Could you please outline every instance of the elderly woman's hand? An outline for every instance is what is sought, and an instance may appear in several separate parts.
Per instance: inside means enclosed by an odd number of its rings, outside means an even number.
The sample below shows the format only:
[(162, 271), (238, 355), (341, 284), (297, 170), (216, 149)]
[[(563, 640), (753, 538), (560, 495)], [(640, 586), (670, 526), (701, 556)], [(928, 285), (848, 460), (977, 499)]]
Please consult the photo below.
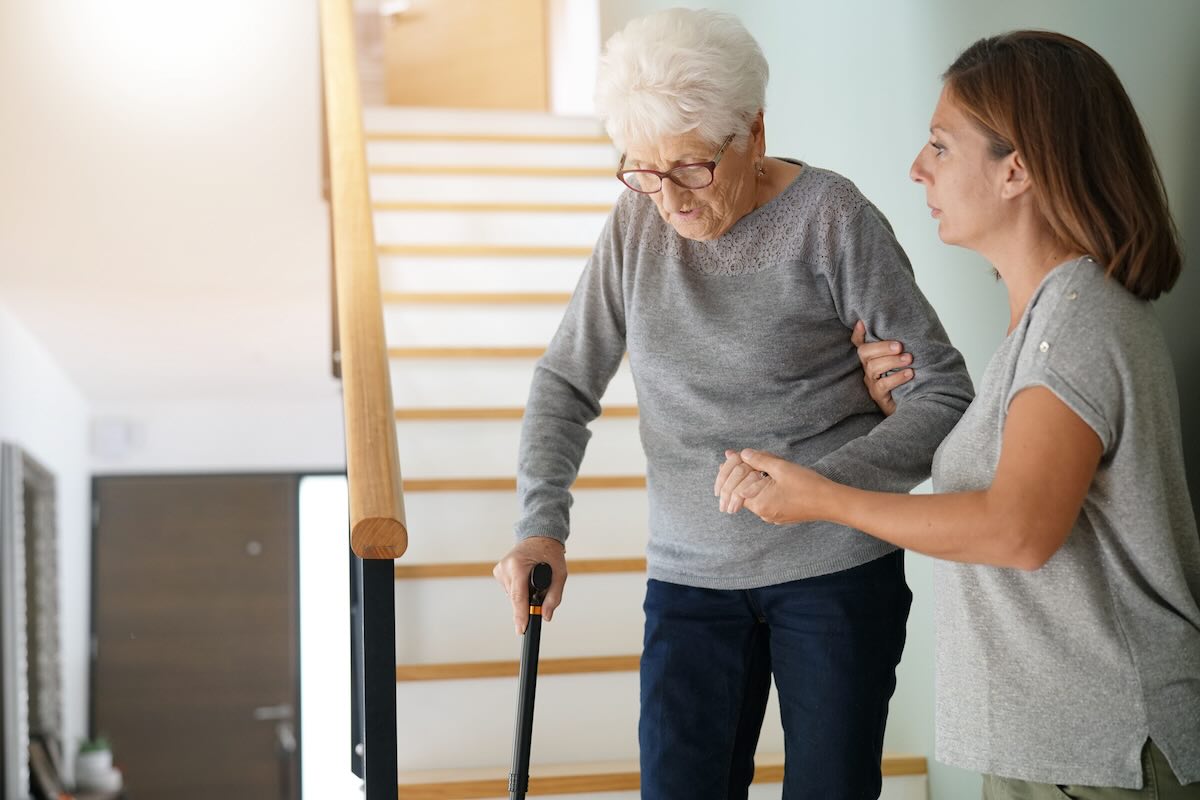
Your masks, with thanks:
[(864, 322), (858, 321), (853, 329), (851, 341), (855, 346), (864, 371), (864, 382), (872, 399), (886, 416), (890, 416), (897, 408), (892, 396), (892, 390), (913, 379), (912, 354), (903, 351), (901, 342), (891, 341), (865, 342), (866, 332)]
[(833, 483), (815, 472), (768, 453), (747, 449), (739, 451), (727, 450), (725, 462), (720, 469), (714, 491), (720, 498), (719, 509), (727, 513), (735, 513), (744, 507), (771, 524), (787, 524), (826, 518), (822, 510), (825, 490)]
[(530, 573), (536, 564), (544, 562), (550, 564), (552, 571), (552, 582), (542, 604), (543, 620), (550, 622), (555, 609), (560, 605), (568, 572), (564, 544), (550, 537), (532, 536), (518, 542), (494, 567), (493, 575), (508, 596), (512, 607), (514, 625), (517, 635), (522, 635), (527, 628), (529, 616)]

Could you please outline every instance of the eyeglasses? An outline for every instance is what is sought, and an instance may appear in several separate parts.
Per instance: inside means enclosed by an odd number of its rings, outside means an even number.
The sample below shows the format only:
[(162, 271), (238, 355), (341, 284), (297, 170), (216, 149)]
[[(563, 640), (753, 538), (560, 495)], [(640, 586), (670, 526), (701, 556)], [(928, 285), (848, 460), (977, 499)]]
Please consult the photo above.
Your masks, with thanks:
[(663, 179), (668, 179), (680, 187), (688, 189), (701, 189), (713, 184), (715, 169), (735, 134), (729, 134), (711, 161), (698, 163), (683, 164), (665, 172), (646, 169), (622, 169), (627, 155), (622, 155), (616, 176), (627, 187), (639, 193), (652, 194), (661, 191)]

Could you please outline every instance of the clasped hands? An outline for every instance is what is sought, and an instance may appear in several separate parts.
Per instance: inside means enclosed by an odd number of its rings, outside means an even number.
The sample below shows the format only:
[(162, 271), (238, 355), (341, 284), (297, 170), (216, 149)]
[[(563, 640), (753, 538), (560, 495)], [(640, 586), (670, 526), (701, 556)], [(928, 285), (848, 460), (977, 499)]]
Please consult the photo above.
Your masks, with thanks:
[(793, 463), (772, 454), (749, 449), (739, 451), (727, 450), (714, 485), (714, 495), (719, 498), (719, 511), (732, 514), (745, 508), (769, 523), (783, 525), (824, 518), (822, 501), (832, 482), (812, 470)]

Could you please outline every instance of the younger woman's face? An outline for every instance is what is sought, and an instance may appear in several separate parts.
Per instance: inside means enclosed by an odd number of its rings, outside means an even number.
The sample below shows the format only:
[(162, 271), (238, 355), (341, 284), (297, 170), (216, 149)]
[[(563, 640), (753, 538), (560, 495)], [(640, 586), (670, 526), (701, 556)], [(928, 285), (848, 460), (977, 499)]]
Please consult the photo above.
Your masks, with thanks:
[(910, 169), (910, 178), (925, 187), (927, 204), (938, 223), (939, 237), (946, 243), (979, 250), (989, 237), (999, 235), (1011, 210), (1003, 202), (1001, 190), (1009, 159), (997, 159), (992, 155), (988, 138), (943, 89), (931, 120), (929, 141), (922, 147)]

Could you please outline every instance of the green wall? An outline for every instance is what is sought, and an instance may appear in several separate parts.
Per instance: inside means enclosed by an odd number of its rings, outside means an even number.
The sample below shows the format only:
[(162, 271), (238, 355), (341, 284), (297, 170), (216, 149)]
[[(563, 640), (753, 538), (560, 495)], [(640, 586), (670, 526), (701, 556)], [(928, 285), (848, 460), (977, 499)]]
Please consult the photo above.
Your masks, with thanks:
[[(962, 48), (979, 37), (1017, 28), (1047, 28), (1070, 34), (1092, 45), (1113, 64), (1137, 107), (1163, 171), (1174, 214), (1189, 253), (1200, 251), (1200, 4), (1194, 0), (1012, 0), (1002, 3), (973, 0), (843, 0), (837, 3), (802, 0), (674, 2), (651, 0), (601, 0), (601, 25), (606, 37), (632, 17), (673, 6), (720, 8), (738, 14), (762, 45), (772, 69), (766, 117), (769, 154), (795, 157), (846, 174), (886, 213), (913, 262), (919, 280), (977, 381), (1008, 323), (1005, 294), (980, 256), (939, 243), (920, 188), (907, 179), (909, 164), (926, 139), (929, 116), (940, 90), (939, 76)], [(933, 754), (933, 674), (932, 567), (928, 558), (909, 556), (909, 579), (916, 596), (885, 745), (891, 750)], [(1191, 257), (1175, 290), (1157, 304), (1176, 366), (1193, 503), (1200, 506), (1200, 273), (1196, 257)], [(960, 800), (979, 796), (979, 776), (930, 762), (932, 800)]]

